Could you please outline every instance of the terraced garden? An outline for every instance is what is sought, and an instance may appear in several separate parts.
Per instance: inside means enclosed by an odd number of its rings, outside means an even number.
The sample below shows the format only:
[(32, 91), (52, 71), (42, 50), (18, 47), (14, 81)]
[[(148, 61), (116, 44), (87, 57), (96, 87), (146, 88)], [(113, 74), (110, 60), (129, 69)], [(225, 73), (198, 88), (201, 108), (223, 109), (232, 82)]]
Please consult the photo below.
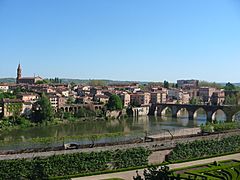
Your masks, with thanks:
[(240, 178), (240, 161), (239, 161), (231, 160), (233, 161), (229, 161), (221, 162), (219, 163), (215, 162), (211, 164), (207, 164), (199, 166), (192, 167), (184, 169), (175, 170), (172, 175), (176, 178), (179, 179), (191, 179), (200, 180), (204, 179), (219, 180), (239, 180)]

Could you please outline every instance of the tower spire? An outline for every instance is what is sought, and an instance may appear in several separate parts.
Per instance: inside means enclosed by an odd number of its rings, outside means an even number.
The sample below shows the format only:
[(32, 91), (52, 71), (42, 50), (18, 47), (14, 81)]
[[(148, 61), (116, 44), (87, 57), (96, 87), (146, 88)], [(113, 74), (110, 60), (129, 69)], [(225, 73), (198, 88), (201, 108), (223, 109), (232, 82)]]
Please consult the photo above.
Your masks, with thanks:
[(20, 60), (18, 66), (17, 70), (17, 74), (16, 83), (18, 84), (19, 83), (19, 79), (21, 79), (22, 75), (22, 70), (20, 62)]

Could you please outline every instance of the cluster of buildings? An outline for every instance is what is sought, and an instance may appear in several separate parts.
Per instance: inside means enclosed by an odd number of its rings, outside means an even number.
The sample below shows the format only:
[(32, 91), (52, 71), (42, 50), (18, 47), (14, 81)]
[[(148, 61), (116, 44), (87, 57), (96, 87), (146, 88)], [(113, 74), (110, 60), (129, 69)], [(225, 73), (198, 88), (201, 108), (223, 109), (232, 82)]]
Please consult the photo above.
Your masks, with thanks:
[(225, 91), (223, 90), (210, 87), (199, 87), (199, 80), (178, 80), (176, 88), (165, 88), (159, 85), (151, 86), (146, 86), (143, 91), (140, 87), (140, 84), (136, 83), (122, 84), (113, 84), (106, 86), (72, 85), (66, 84), (42, 84), (36, 82), (44, 80), (40, 77), (22, 77), (22, 69), (20, 63), (17, 70), (16, 84), (0, 84), (0, 91), (7, 92), (12, 92), (17, 89), (21, 89), (21, 91), (15, 99), (0, 99), (0, 116), (5, 117), (12, 116), (14, 112), (14, 107), (20, 108), (21, 114), (29, 114), (42, 93), (45, 93), (49, 99), (54, 110), (57, 111), (61, 110), (65, 112), (74, 112), (79, 110), (79, 108), (86, 107), (90, 108), (92, 110), (101, 110), (108, 101), (112, 94), (117, 94), (121, 99), (124, 107), (126, 108), (130, 106), (138, 108), (138, 111), (147, 113), (146, 108), (149, 108), (151, 104), (166, 103), (170, 103), (189, 104), (192, 99), (199, 99), (200, 103), (212, 105), (222, 105), (225, 100)]

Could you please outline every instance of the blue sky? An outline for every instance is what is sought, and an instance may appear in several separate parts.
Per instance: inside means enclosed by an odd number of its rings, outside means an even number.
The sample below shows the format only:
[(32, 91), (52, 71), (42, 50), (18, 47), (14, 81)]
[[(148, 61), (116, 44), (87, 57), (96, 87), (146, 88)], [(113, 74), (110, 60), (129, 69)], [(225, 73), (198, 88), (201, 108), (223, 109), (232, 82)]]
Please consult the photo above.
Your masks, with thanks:
[(23, 69), (23, 76), (32, 76), (34, 73), (43, 77), (64, 77), (69, 78), (92, 79), (135, 80), (150, 81), (161, 81), (165, 80), (174, 81), (178, 79), (196, 79), (221, 82), (240, 82), (240, 1), (236, 0), (137, 0), (45, 0), (38, 1), (28, 0), (0, 0), (0, 77), (15, 77), (17, 65), (20, 59)]

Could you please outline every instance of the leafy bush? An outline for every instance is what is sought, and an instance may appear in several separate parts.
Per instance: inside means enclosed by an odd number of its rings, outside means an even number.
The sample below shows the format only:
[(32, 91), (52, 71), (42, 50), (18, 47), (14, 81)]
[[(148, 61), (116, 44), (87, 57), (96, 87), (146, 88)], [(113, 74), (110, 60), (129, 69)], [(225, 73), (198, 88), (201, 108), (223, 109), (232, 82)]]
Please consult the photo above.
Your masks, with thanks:
[(146, 165), (148, 164), (148, 157), (151, 153), (147, 149), (141, 148), (132, 148), (134, 149), (121, 150), (84, 153), (67, 154), (63, 155), (57, 155), (44, 158), (24, 159), (10, 160), (6, 160), (0, 161), (0, 177), (3, 179), (20, 179), (24, 178), (29, 179), (42, 179), (51, 177), (71, 175), (87, 173), (102, 171), (110, 169), (115, 169)]
[(221, 122), (216, 124), (210, 123), (204, 126), (202, 124), (201, 128), (202, 132), (212, 132), (212, 131), (216, 132), (220, 132), (228, 130), (240, 129), (240, 123), (238, 122), (230, 122), (224, 123), (226, 122), (222, 123)]
[(93, 111), (89, 109), (85, 108), (80, 108), (78, 112), (77, 113), (76, 112), (74, 116), (78, 118), (87, 117), (95, 117), (96, 116), (96, 112)]
[(220, 155), (225, 153), (229, 153), (236, 152), (240, 150), (240, 137), (239, 135), (237, 136), (233, 136), (229, 137), (219, 140), (198, 140), (193, 142), (178, 144), (177, 145), (173, 150), (168, 157), (169, 162), (170, 161), (175, 161), (191, 159), (196, 158), (211, 156), (216, 155)]
[(114, 94), (110, 96), (109, 101), (107, 104), (107, 109), (112, 111), (113, 110), (121, 110), (123, 107), (122, 101), (120, 97), (118, 95)]

